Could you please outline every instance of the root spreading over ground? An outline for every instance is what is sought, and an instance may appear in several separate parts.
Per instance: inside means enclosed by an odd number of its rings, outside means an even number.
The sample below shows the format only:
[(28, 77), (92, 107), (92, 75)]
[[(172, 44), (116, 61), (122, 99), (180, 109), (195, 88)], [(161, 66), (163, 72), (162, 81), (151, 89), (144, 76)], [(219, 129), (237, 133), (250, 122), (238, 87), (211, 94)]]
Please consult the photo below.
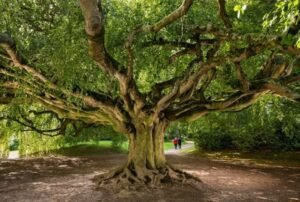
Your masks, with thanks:
[(186, 184), (184, 185), (194, 186), (195, 188), (199, 188), (203, 187), (203, 182), (197, 177), (192, 174), (183, 171), (170, 165), (166, 165), (166, 167), (162, 169), (156, 169), (156, 170), (145, 168), (141, 169), (137, 172), (133, 166), (129, 166), (125, 165), (117, 168), (109, 172), (97, 176), (92, 180), (97, 183), (98, 187), (107, 189), (109, 187), (113, 190), (117, 192), (123, 190), (131, 190), (131, 191), (144, 189), (147, 190), (155, 188), (159, 188), (176, 184), (181, 185)]

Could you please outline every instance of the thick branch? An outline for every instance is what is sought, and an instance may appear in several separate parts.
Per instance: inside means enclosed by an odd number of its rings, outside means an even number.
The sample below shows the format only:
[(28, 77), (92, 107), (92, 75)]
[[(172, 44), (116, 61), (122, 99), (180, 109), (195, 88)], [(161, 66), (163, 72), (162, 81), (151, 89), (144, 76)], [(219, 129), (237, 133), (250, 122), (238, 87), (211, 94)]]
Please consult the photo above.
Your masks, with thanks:
[(105, 37), (104, 18), (101, 4), (101, 0), (80, 0), (80, 5), (85, 21), (85, 30), (88, 37), (89, 49), (89, 53), (93, 59), (97, 62), (104, 72), (116, 77), (119, 73), (117, 68), (118, 64), (116, 62), (108, 53), (105, 48), (105, 43), (104, 39)]
[(219, 9), (219, 13), (220, 17), (222, 20), (226, 28), (231, 28), (232, 26), (227, 13), (226, 10), (226, 1), (224, 0), (218, 0)]
[(242, 88), (243, 92), (248, 92), (249, 90), (249, 86), (250, 84), (246, 77), (246, 75), (243, 71), (240, 63), (238, 63), (236, 64), (237, 72), (237, 76), (240, 81)]
[(36, 126), (34, 124), (31, 120), (21, 120), (15, 117), (7, 116), (2, 116), (1, 118), (0, 116), (0, 121), (3, 120), (10, 120), (15, 122), (24, 127), (26, 128), (22, 131), (34, 131), (38, 133), (46, 136), (50, 136), (52, 137), (60, 135), (65, 135), (66, 130), (67, 126), (71, 121), (67, 119), (61, 121), (60, 125), (58, 127), (51, 129), (45, 129), (39, 128)]
[(275, 94), (295, 101), (300, 102), (300, 94), (298, 93), (293, 92), (288, 88), (282, 85), (277, 82), (275, 82), (271, 81), (263, 85), (263, 88), (267, 90), (269, 90)]
[[(270, 80), (257, 81), (255, 85), (255, 89), (250, 90), (252, 91), (244, 92), (242, 91), (235, 93), (224, 100), (220, 101), (201, 101), (203, 100), (188, 102), (183, 104), (176, 107), (172, 110), (166, 112), (168, 119), (173, 120), (183, 119), (188, 121), (192, 121), (210, 112), (215, 111), (239, 111), (248, 107), (256, 102), (258, 98), (268, 93), (272, 93), (289, 99), (295, 101), (300, 102), (300, 94), (293, 92), (289, 89), (270, 78)], [(299, 76), (285, 78), (282, 82), (294, 82), (300, 80)]]
[(159, 31), (163, 28), (171, 24), (186, 14), (193, 3), (193, 0), (183, 0), (181, 6), (162, 19), (156, 23), (151, 25), (145, 25), (140, 27), (136, 29), (128, 35), (125, 45), (126, 51), (127, 49), (128, 59), (128, 75), (132, 76), (133, 70), (133, 53), (132, 46), (136, 36), (140, 33), (154, 32), (158, 32)]
[[(17, 79), (19, 83), (18, 82), (19, 87), (22, 86), (22, 89), (28, 94), (36, 98), (44, 103), (51, 103), (52, 110), (55, 106), (57, 111), (71, 111), (75, 112), (82, 111), (80, 107), (68, 104), (64, 99), (60, 98), (62, 93), (67, 97), (72, 97), (80, 100), (87, 106), (95, 109), (96, 108), (98, 112), (102, 116), (101, 121), (102, 123), (104, 116), (108, 120), (104, 121), (113, 123), (118, 122), (120, 126), (126, 119), (120, 109), (116, 107), (114, 102), (109, 96), (103, 95), (101, 96), (97, 95), (97, 99), (91, 96), (87, 95), (83, 95), (79, 93), (73, 92), (58, 86), (50, 81), (40, 73), (30, 66), (26, 64), (26, 60), (17, 52), (14, 41), (7, 35), (1, 34), (0, 37), (0, 47), (4, 49), (9, 56), (11, 61), (13, 62), (13, 66), (17, 67), (22, 70), (23, 70), (32, 77), (21, 76), (17, 75), (13, 72), (10, 72), (4, 69), (0, 69), (0, 73), (10, 77), (13, 79)], [(96, 120), (97, 116), (92, 119)], [(44, 96), (40, 94), (43, 92)]]
[[(199, 64), (198, 60), (193, 60), (189, 65), (189, 69), (188, 67), (186, 73), (183, 78), (178, 78), (173, 81), (178, 82), (179, 82), (179, 89), (177, 94), (172, 96), (174, 99), (170, 99), (168, 103), (164, 103), (167, 105), (170, 105), (170, 103), (175, 101), (175, 99), (179, 97), (184, 95), (189, 92), (192, 91), (192, 95), (194, 91), (194, 89), (198, 84), (201, 79), (202, 78), (209, 73), (209, 71), (219, 65), (221, 65), (225, 63), (224, 58), (222, 57), (217, 57), (210, 60), (212, 61), (207, 61), (206, 63), (200, 62)], [(228, 61), (239, 62), (245, 59), (255, 53), (250, 53), (246, 50), (245, 49), (242, 53), (237, 55), (226, 58)], [(190, 72), (189, 70), (196, 64), (199, 66), (194, 72)], [(164, 95), (167, 96), (169, 95)], [(182, 99), (185, 100), (187, 99)]]
[[(129, 113), (132, 116), (136, 115), (141, 109), (144, 105), (144, 101), (136, 86), (135, 82), (133, 81), (131, 76), (126, 75), (125, 73), (124, 67), (122, 66), (115, 60), (112, 57), (107, 51), (105, 47), (105, 43), (104, 39), (105, 37), (104, 18), (102, 9), (101, 0), (80, 0), (80, 4), (85, 21), (85, 29), (88, 36), (89, 52), (91, 56), (100, 67), (104, 71), (118, 80), (120, 86), (120, 90), (126, 109)], [(135, 105), (132, 104), (135, 103)]]

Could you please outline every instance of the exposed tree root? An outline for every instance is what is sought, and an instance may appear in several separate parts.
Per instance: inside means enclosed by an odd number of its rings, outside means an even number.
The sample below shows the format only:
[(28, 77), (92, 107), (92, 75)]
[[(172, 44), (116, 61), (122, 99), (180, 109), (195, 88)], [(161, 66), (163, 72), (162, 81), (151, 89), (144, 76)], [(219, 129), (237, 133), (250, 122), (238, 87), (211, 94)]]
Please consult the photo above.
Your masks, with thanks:
[(174, 183), (177, 184), (188, 184), (193, 186), (197, 188), (201, 188), (203, 184), (201, 180), (195, 176), (192, 175), (174, 167), (167, 164), (164, 169), (149, 169), (145, 167), (141, 168), (135, 169), (131, 166), (126, 166), (120, 167), (108, 173), (96, 176), (93, 181), (97, 183), (99, 187), (110, 188), (115, 190), (113, 191), (124, 190), (122, 189), (133, 190), (142, 189), (149, 190), (152, 188), (164, 186), (165, 184), (169, 185)]

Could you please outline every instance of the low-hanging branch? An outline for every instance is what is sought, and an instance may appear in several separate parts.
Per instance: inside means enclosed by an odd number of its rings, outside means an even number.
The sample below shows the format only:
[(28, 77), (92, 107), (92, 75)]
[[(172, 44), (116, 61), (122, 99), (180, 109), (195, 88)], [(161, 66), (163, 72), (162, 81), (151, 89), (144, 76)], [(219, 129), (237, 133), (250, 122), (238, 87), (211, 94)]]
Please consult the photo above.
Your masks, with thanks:
[[(83, 95), (76, 92), (73, 92), (60, 86), (59, 87), (48, 79), (34, 68), (26, 64), (26, 60), (17, 52), (15, 43), (12, 38), (5, 34), (0, 34), (0, 47), (7, 53), (8, 57), (7, 59), (11, 61), (14, 67), (16, 67), (30, 75), (31, 78), (26, 78), (26, 76), (21, 77), (3, 67), (0, 70), (0, 74), (14, 78), (18, 80), (13, 83), (17, 86), (43, 103), (48, 106), (51, 106), (52, 109), (56, 108), (55, 111), (63, 116), (69, 116), (69, 118), (76, 118), (81, 117), (80, 113), (80, 108), (76, 109), (77, 107), (73, 105), (68, 104), (63, 100), (59, 97), (55, 95), (57, 91), (59, 94), (63, 94), (68, 97), (72, 97), (78, 99), (82, 102), (87, 106), (93, 108), (100, 116), (102, 112), (102, 117), (106, 117), (100, 121), (98, 117), (92, 122), (104, 122), (108, 123), (112, 122), (116, 123), (120, 127), (127, 128), (121, 125), (124, 121), (124, 116), (116, 106), (115, 108), (115, 101), (110, 97), (103, 94), (97, 94), (97, 98), (87, 95)], [(89, 113), (83, 112), (82, 110), (82, 117), (89, 117)], [(95, 118), (90, 117), (89, 121), (91, 121)], [(45, 91), (47, 93), (39, 93)]]
[(33, 121), (27, 118), (26, 116), (22, 115), (22, 117), (4, 116), (2, 116), (0, 117), (0, 121), (5, 120), (12, 121), (17, 123), (23, 127), (25, 128), (21, 130), (24, 132), (33, 131), (39, 133), (39, 134), (52, 137), (61, 135), (65, 135), (68, 124), (70, 124), (72, 120), (64, 119), (59, 120), (60, 122), (59, 126), (49, 129), (39, 127), (35, 125)]

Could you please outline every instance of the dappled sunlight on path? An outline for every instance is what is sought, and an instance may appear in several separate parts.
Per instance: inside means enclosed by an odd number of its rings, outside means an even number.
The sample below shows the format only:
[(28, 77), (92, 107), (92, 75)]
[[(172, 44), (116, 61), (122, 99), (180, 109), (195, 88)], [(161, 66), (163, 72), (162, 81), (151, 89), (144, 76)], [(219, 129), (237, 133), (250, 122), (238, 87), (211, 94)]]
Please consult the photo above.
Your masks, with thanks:
[(231, 162), (217, 161), (197, 156), (189, 155), (182, 156), (174, 155), (168, 156), (168, 160), (185, 171), (198, 177), (207, 185), (215, 190), (217, 195), (213, 197), (212, 201), (259, 201), (263, 200), (274, 201), (291, 201), (300, 200), (300, 167), (291, 168), (283, 167), (285, 168), (271, 167), (261, 167), (253, 165), (232, 164)]
[[(126, 154), (104, 154), (82, 157), (52, 157), (36, 158), (16, 160), (8, 160), (0, 159), (0, 189), (1, 201), (108, 201), (112, 202), (117, 201), (164, 201), (169, 202), (186, 200), (190, 202), (207, 201), (297, 201), (300, 197), (300, 168), (278, 167), (261, 167), (254, 165), (244, 164), (238, 164), (228, 161), (217, 161), (186, 153), (193, 148), (193, 143), (188, 143), (180, 150), (171, 149), (166, 151), (168, 162), (185, 171), (198, 177), (203, 181), (204, 185), (200, 190), (196, 190), (188, 186), (168, 187), (151, 190), (151, 192), (140, 192), (129, 195), (124, 194), (119, 198), (109, 190), (96, 190), (95, 185), (91, 180), (94, 176), (108, 171), (125, 162), (126, 158)], [(176, 196), (171, 193), (176, 192)]]

